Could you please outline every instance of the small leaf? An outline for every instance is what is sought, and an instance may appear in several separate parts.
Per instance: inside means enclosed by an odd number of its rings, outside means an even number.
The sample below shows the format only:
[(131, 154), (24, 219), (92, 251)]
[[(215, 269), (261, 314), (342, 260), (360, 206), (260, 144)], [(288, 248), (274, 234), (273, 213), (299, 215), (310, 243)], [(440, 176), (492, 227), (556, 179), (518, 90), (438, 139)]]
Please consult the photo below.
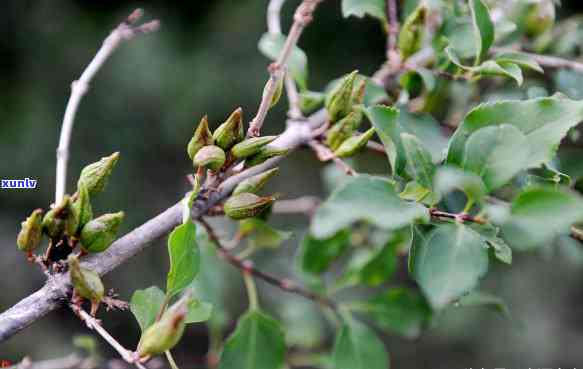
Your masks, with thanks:
[(219, 365), (219, 369), (280, 369), (284, 364), (285, 345), (284, 334), (279, 323), (270, 317), (256, 310), (248, 312), (240, 318), (237, 327), (230, 337), (226, 341)]
[(523, 53), (517, 52), (505, 52), (499, 54), (495, 56), (494, 60), (498, 63), (510, 63), (515, 64), (521, 67), (533, 70), (540, 73), (544, 73), (544, 71), (537, 61), (528, 55)]
[(494, 26), (490, 17), (488, 8), (486, 6), (481, 0), (470, 0), (469, 3), (475, 32), (474, 33), (477, 39), (478, 48), (475, 61), (476, 66), (487, 54), (489, 49), (494, 42), (495, 33), (494, 32)]
[(509, 62), (499, 62), (491, 60), (488, 60), (476, 66), (467, 66), (462, 64), (457, 55), (457, 53), (450, 45), (443, 50), (452, 63), (462, 70), (470, 72), (474, 76), (499, 76), (508, 77), (514, 79), (519, 87), (522, 85), (524, 79), (520, 67), (516, 64)]
[(286, 232), (278, 230), (272, 227), (266, 222), (257, 218), (249, 218), (251, 219), (246, 219), (240, 222), (239, 227), (240, 232), (245, 235), (248, 235), (248, 239), (250, 243), (249, 246), (255, 248), (276, 248), (280, 246), (282, 242), (286, 241), (292, 236), (292, 232)]
[(405, 187), (401, 193), (399, 193), (399, 197), (405, 200), (419, 202), (426, 205), (430, 206), (434, 205), (440, 201), (440, 196), (437, 194), (413, 181), (407, 183)]
[(371, 329), (365, 325), (354, 320), (351, 320), (343, 325), (336, 339), (333, 352), (333, 369), (389, 369), (389, 359), (382, 342)]
[(433, 185), (433, 179), (436, 168), (432, 161), (431, 155), (416, 136), (406, 133), (401, 133), (401, 139), (407, 160), (407, 169), (410, 176), (414, 179), (422, 186), (426, 188), (431, 189)]
[(390, 182), (382, 178), (363, 175), (345, 181), (343, 185), (336, 189), (331, 195), (317, 210), (310, 228), (313, 236), (320, 239), (331, 237), (340, 230), (358, 221), (365, 221), (386, 230), (396, 230), (410, 224), (416, 220), (428, 220), (428, 213), (425, 207), (419, 204), (406, 202), (399, 198)]
[(136, 290), (133, 294), (130, 303), (130, 309), (138, 322), (143, 333), (155, 320), (165, 299), (165, 295), (163, 291), (155, 285), (146, 289), (140, 290)]
[(326, 271), (333, 261), (343, 253), (347, 249), (350, 244), (350, 232), (347, 230), (342, 230), (328, 239), (317, 239), (307, 234), (302, 241), (300, 248), (299, 261), (302, 271), (313, 274), (320, 274)]
[(351, 16), (362, 18), (366, 15), (369, 15), (373, 17), (378, 19), (383, 22), (386, 22), (386, 17), (385, 4), (384, 0), (342, 0), (342, 14), (345, 19)]
[(199, 299), (192, 299), (189, 303), (188, 308), (188, 312), (185, 321), (186, 324), (202, 322), (209, 320), (211, 316), (213, 309), (212, 304), (198, 300)]
[(464, 192), (469, 201), (476, 202), (480, 202), (486, 193), (486, 189), (480, 177), (474, 173), (466, 172), (457, 168), (445, 166), (438, 169), (434, 179), (434, 191), (440, 196), (444, 196), (451, 192), (458, 190)]
[[(288, 66), (292, 75), (298, 84), (303, 88), (307, 88), (307, 74), (308, 76), (307, 67), (308, 63), (306, 55), (299, 47), (295, 46), (292, 51), (288, 61)], [(258, 44), (259, 50), (267, 57), (275, 61), (279, 56), (282, 50), (286, 40), (286, 36), (281, 34), (265, 33), (261, 38)]]
[(167, 276), (167, 295), (172, 296), (180, 292), (191, 283), (198, 273), (200, 261), (199, 258), (199, 252), (196, 240), (196, 229), (195, 224), (189, 221), (176, 227), (171, 233), (168, 240), (168, 248), (170, 259), (170, 269)]
[(488, 245), (492, 251), (496, 259), (506, 264), (512, 264), (512, 251), (511, 249), (502, 238), (499, 237), (499, 228), (494, 226), (491, 224), (472, 224), (470, 227), (479, 234)]
[(457, 305), (461, 307), (479, 307), (483, 306), (486, 307), (491, 308), (505, 316), (506, 318), (510, 318), (510, 312), (505, 302), (500, 298), (494, 295), (484, 292), (474, 291), (462, 297), (458, 300)]
[(412, 269), (413, 275), (433, 308), (440, 309), (462, 296), (476, 287), (480, 278), (486, 274), (488, 267), (488, 254), (485, 243), (479, 235), (470, 228), (462, 224), (440, 224), (424, 237), (420, 237), (418, 232), (414, 233)]

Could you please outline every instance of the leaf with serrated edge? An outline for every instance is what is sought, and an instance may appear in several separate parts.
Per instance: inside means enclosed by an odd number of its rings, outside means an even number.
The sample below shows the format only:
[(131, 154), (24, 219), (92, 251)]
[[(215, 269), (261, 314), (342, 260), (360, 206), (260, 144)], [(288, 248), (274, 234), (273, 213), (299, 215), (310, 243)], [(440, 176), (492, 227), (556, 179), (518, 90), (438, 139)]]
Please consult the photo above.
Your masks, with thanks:
[(384, 0), (342, 0), (342, 15), (346, 18), (350, 16), (355, 16), (362, 19), (365, 15), (369, 15), (382, 21), (386, 23), (386, 17), (385, 4)]

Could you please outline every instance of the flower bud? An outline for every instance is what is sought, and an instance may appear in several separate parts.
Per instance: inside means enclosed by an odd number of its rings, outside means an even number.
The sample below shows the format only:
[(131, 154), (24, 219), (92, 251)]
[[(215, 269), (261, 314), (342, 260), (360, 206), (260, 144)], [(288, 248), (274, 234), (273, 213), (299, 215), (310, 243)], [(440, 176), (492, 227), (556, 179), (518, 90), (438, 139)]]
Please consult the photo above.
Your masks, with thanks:
[(335, 122), (347, 115), (352, 109), (352, 93), (355, 80), (359, 71), (355, 70), (348, 75), (327, 95), (325, 105), (331, 123)]
[(246, 179), (240, 182), (234, 190), (233, 195), (244, 193), (256, 193), (262, 189), (269, 179), (279, 172), (279, 168), (274, 168), (259, 174)]
[(80, 187), (78, 191), (78, 197), (73, 203), (71, 207), (71, 214), (74, 218), (77, 225), (70, 235), (75, 235), (82, 230), (83, 226), (89, 222), (93, 217), (92, 206), (91, 206), (89, 193), (86, 187)]
[(61, 237), (65, 231), (73, 227), (67, 227), (67, 223), (71, 224), (73, 219), (69, 219), (69, 215), (71, 210), (71, 204), (69, 195), (65, 195), (61, 203), (55, 206), (46, 213), (44, 217), (42, 222), (42, 226), (44, 231), (49, 237), (53, 239), (57, 239)]
[(261, 197), (251, 193), (241, 193), (231, 196), (224, 204), (224, 211), (226, 215), (235, 220), (243, 219), (257, 216), (270, 207), (275, 200), (275, 197), (271, 196)]
[(427, 13), (427, 9), (425, 5), (422, 4), (417, 7), (406, 19), (401, 29), (399, 36), (398, 44), (403, 61), (421, 49), (424, 33), (424, 26)]
[(136, 351), (140, 358), (161, 354), (173, 348), (180, 340), (183, 334), (185, 326), (185, 321), (188, 311), (188, 306), (190, 302), (190, 295), (186, 295), (169, 308), (162, 316), (159, 320), (146, 329), (142, 335)]
[(277, 156), (286, 155), (289, 151), (289, 149), (284, 149), (276, 148), (268, 146), (264, 146), (254, 155), (246, 159), (245, 163), (245, 167), (251, 167), (262, 163), (269, 159)]
[(194, 167), (196, 168), (200, 167), (207, 168), (213, 171), (218, 171), (224, 164), (226, 160), (226, 156), (224, 151), (218, 146), (210, 145), (212, 146), (206, 146), (200, 149), (194, 157), (193, 162)]
[(353, 91), (352, 96), (352, 102), (353, 106), (363, 104), (366, 90), (366, 80), (365, 78), (361, 78), (356, 85)]
[(86, 166), (81, 172), (77, 185), (78, 189), (85, 186), (91, 196), (99, 192), (103, 191), (107, 183), (108, 178), (119, 158), (119, 152), (116, 152), (111, 155), (103, 158), (99, 161)]
[[(281, 97), (283, 89), (283, 78), (280, 78), (277, 85), (271, 100), (270, 107), (271, 108), (277, 104)], [(272, 82), (271, 78), (268, 83), (265, 86), (263, 92), (263, 96), (267, 93), (268, 89)]]
[(244, 139), (244, 134), (242, 116), (242, 108), (237, 108), (228, 118), (228, 119), (217, 128), (213, 134), (213, 137), (215, 141), (215, 144), (224, 150), (229, 150), (231, 147)]
[(42, 236), (42, 209), (35, 209), (31, 214), (25, 221), (21, 223), (21, 230), (17, 238), (17, 243), (18, 249), (22, 251), (31, 252), (39, 246)]
[(205, 115), (201, 120), (198, 126), (195, 131), (193, 136), (188, 144), (187, 148), (187, 152), (191, 160), (192, 160), (198, 151), (204, 146), (213, 145), (214, 141), (210, 130), (209, 129), (207, 116)]
[(236, 159), (241, 159), (246, 158), (255, 154), (259, 152), (262, 147), (270, 143), (275, 140), (278, 136), (265, 136), (261, 137), (253, 137), (245, 140), (237, 144), (231, 148), (231, 152), (232, 156)]
[(104, 251), (112, 244), (116, 237), (117, 232), (124, 218), (124, 212), (122, 211), (117, 213), (105, 214), (88, 222), (83, 228), (81, 232), (81, 246), (84, 251), (95, 253)]
[(352, 156), (362, 149), (367, 143), (371, 139), (375, 132), (374, 128), (371, 128), (364, 133), (356, 136), (353, 136), (344, 141), (337, 150), (334, 151), (335, 156), (342, 158)]
[(555, 6), (552, 0), (542, 0), (533, 4), (529, 4), (527, 10), (524, 23), (525, 31), (528, 36), (535, 37), (540, 35), (553, 27), (555, 20)]
[(325, 95), (319, 92), (315, 92), (306, 90), (299, 93), (299, 106), (302, 112), (306, 114), (311, 112), (317, 108), (321, 106), (325, 99)]
[(331, 127), (327, 132), (326, 143), (328, 147), (334, 151), (347, 139), (352, 136), (357, 129), (361, 122), (362, 118), (362, 114), (359, 109), (359, 111), (354, 111), (350, 113), (336, 124)]
[(91, 270), (81, 267), (78, 259), (75, 255), (71, 254), (67, 258), (71, 280), (75, 292), (80, 296), (92, 302), (92, 315), (93, 315), (104, 295), (105, 289), (101, 279), (98, 274)]

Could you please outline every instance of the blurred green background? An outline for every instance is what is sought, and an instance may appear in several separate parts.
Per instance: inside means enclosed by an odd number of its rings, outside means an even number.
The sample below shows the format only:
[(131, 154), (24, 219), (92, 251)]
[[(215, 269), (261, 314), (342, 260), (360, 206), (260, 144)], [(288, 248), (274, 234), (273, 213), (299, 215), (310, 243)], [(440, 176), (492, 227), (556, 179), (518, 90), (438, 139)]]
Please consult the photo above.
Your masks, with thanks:
[[(159, 18), (163, 25), (159, 32), (134, 39), (120, 48), (100, 71), (78, 112), (71, 148), (69, 190), (74, 186), (77, 174), (83, 166), (117, 150), (122, 155), (108, 188), (94, 203), (96, 214), (122, 209), (128, 214), (121, 233), (125, 233), (175, 203), (189, 187), (184, 176), (192, 170), (184, 148), (201, 116), (207, 113), (214, 128), (236, 107), (241, 106), (248, 122), (257, 107), (266, 78), (267, 60), (257, 50), (257, 42), (265, 30), (266, 1), (250, 0), (141, 2), (137, 1), (30, 1), (4, 0), (0, 8), (0, 178), (37, 178), (39, 186), (34, 190), (0, 190), (0, 312), (40, 287), (46, 277), (17, 251), (14, 243), (21, 222), (34, 207), (47, 207), (54, 195), (55, 150), (71, 81), (78, 77), (110, 30), (135, 7), (144, 7), (147, 18)], [(510, 322), (486, 309), (453, 308), (440, 317), (436, 325), (415, 342), (384, 335), (394, 368), (522, 368), (533, 367), (572, 368), (583, 362), (583, 269), (579, 255), (551, 252), (543, 254), (517, 254), (512, 268), (496, 265), (482, 286), (507, 300), (514, 320)], [(307, 29), (299, 44), (309, 57), (309, 85), (312, 90), (322, 90), (328, 81), (354, 69), (371, 75), (383, 61), (385, 40), (382, 30), (373, 20), (342, 19), (339, 0), (328, 0), (318, 10), (315, 22)], [(72, 335), (88, 332), (67, 308), (50, 314), (0, 346), (0, 359), (20, 360), (25, 354), (35, 359), (63, 356), (72, 351)], [(168, 263), (164, 239), (160, 241), (105, 278), (105, 283), (127, 300), (135, 289), (164, 284)], [(288, 198), (304, 195), (326, 196), (321, 177), (321, 166), (305, 148), (287, 159), (269, 189)], [(262, 300), (272, 313), (297, 326), (305, 325), (309, 331), (298, 335), (322, 334), (330, 344), (333, 338), (309, 305), (260, 283)], [(278, 227), (295, 233), (280, 251), (259, 253), (256, 260), (266, 269), (285, 275), (308, 220), (300, 216), (277, 216), (272, 220)], [(208, 345), (207, 328), (200, 324), (190, 327), (185, 338), (174, 351), (182, 369), (200, 367)], [(127, 347), (134, 347), (139, 337), (139, 327), (129, 312), (102, 313), (105, 327)], [(246, 306), (246, 296), (238, 276), (234, 273), (216, 275), (229, 287), (226, 302), (231, 317), (236, 317)], [(269, 115), (265, 125), (265, 133), (279, 133), (285, 126), (285, 104), (279, 104)], [(378, 157), (366, 154), (359, 157), (356, 167), (379, 173), (387, 171), (387, 163)], [(287, 30), (297, 1), (289, 0), (283, 11), (283, 28)], [(571, 15), (583, 5), (576, 1), (563, 1), (561, 13)], [(117, 357), (107, 345), (99, 344), (104, 358)], [(232, 223), (219, 223), (221, 234), (232, 232)]]

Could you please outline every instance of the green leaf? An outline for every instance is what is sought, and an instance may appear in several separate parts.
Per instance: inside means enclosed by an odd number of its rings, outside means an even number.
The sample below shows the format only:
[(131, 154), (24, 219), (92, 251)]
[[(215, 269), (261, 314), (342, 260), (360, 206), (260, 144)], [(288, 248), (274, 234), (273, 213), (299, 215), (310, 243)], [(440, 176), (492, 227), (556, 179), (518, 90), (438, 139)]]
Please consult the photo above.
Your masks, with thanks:
[(209, 320), (212, 314), (213, 308), (212, 304), (198, 300), (199, 299), (192, 299), (188, 306), (188, 312), (185, 321), (186, 324), (202, 322)]
[(528, 55), (523, 53), (517, 52), (504, 52), (495, 56), (494, 61), (500, 64), (510, 63), (515, 64), (523, 68), (530, 69), (540, 73), (544, 73), (544, 71), (537, 61)]
[(279, 323), (270, 317), (257, 310), (251, 310), (241, 317), (234, 332), (226, 341), (219, 366), (220, 369), (280, 369), (284, 364), (285, 347), (284, 334)]
[(399, 197), (405, 200), (419, 202), (426, 205), (430, 206), (434, 205), (440, 201), (440, 196), (430, 190), (425, 188), (414, 181), (409, 181), (405, 186), (405, 187), (401, 193), (399, 193)]
[(479, 234), (482, 238), (488, 245), (493, 253), (495, 258), (500, 261), (506, 264), (512, 264), (512, 251), (511, 249), (502, 238), (499, 237), (499, 228), (494, 226), (491, 224), (473, 224), (469, 226)]
[(410, 176), (418, 182), (422, 186), (429, 189), (433, 188), (433, 179), (436, 169), (435, 165), (433, 164), (431, 155), (416, 136), (407, 133), (401, 133), (401, 142), (402, 142), (407, 160), (407, 170)]
[(168, 248), (170, 259), (170, 269), (167, 276), (167, 284), (166, 291), (169, 296), (173, 296), (181, 291), (191, 283), (198, 273), (199, 269), (200, 259), (199, 252), (196, 240), (196, 229), (195, 224), (189, 221), (176, 227), (171, 233), (168, 240)]
[(378, 19), (383, 22), (386, 22), (386, 17), (385, 4), (384, 0), (342, 0), (342, 13), (343, 17), (347, 18), (350, 16), (354, 16), (362, 19), (365, 15), (369, 15), (373, 17)]
[(472, 133), (466, 144), (466, 148), (464, 156), (463, 168), (468, 171), (478, 174), (482, 179), (487, 189), (491, 191), (504, 185), (528, 165), (530, 153), (526, 136), (513, 126), (505, 124), (495, 126), (488, 126), (480, 129)]
[(143, 333), (155, 320), (165, 299), (165, 295), (163, 291), (155, 285), (146, 289), (140, 290), (136, 290), (133, 294), (130, 303), (130, 310), (135, 317)]
[(338, 187), (324, 203), (318, 208), (311, 224), (311, 232), (313, 236), (319, 239), (331, 237), (340, 230), (358, 221), (365, 221), (386, 230), (396, 230), (419, 220), (424, 221), (428, 220), (428, 212), (424, 206), (414, 203), (408, 203), (399, 198), (390, 182), (382, 178), (360, 175), (346, 181), (342, 186)]
[(408, 338), (416, 338), (421, 334), (424, 328), (428, 326), (432, 316), (432, 311), (423, 297), (415, 290), (404, 288), (392, 288), (387, 291), (377, 295), (368, 300), (362, 305), (358, 305), (357, 310), (370, 315), (374, 322), (387, 331), (394, 332)]
[(421, 238), (419, 232), (414, 232), (412, 270), (414, 279), (419, 283), (421, 289), (433, 308), (441, 309), (476, 287), (480, 278), (486, 274), (488, 267), (488, 254), (485, 243), (480, 236), (470, 228), (462, 224), (440, 224), (425, 236)]
[(506, 304), (503, 299), (494, 295), (484, 292), (474, 291), (462, 297), (458, 300), (457, 305), (461, 307), (487, 307), (492, 309), (500, 313), (506, 317), (506, 318), (510, 318), (510, 312)]
[(313, 274), (320, 274), (326, 271), (333, 261), (341, 255), (350, 246), (350, 232), (347, 230), (342, 230), (329, 238), (320, 240), (313, 237), (308, 234), (304, 237), (300, 246), (299, 262), (302, 271)]
[[(307, 89), (307, 77), (308, 73), (307, 68), (308, 63), (306, 54), (298, 47), (294, 45), (287, 64), (291, 74), (296, 81), (303, 89)], [(261, 38), (258, 44), (258, 48), (264, 55), (272, 60), (277, 60), (282, 50), (286, 40), (286, 36), (282, 34), (265, 33)]]
[(515, 198), (512, 203), (509, 219), (502, 226), (502, 232), (505, 240), (514, 248), (521, 250), (532, 249), (546, 245), (558, 235), (568, 235), (573, 224), (583, 220), (583, 199), (575, 193), (560, 191), (547, 187), (530, 187)]
[(382, 342), (370, 328), (363, 324), (351, 319), (343, 325), (336, 339), (333, 352), (333, 369), (385, 369), (389, 368), (389, 359)]
[(529, 153), (526, 167), (536, 167), (551, 160), (555, 155), (556, 149), (561, 140), (570, 128), (578, 124), (583, 118), (583, 101), (575, 101), (562, 97), (554, 96), (547, 98), (540, 98), (522, 101), (503, 101), (492, 103), (482, 104), (470, 111), (451, 139), (448, 151), (447, 162), (459, 166), (463, 163), (468, 139), (477, 130), (484, 127), (508, 124), (513, 126), (526, 136)]
[(239, 227), (240, 232), (245, 235), (248, 235), (248, 239), (250, 243), (249, 247), (260, 248), (275, 248), (279, 247), (281, 243), (287, 240), (291, 237), (292, 233), (278, 230), (272, 227), (266, 222), (257, 218), (249, 218), (240, 222)]
[(529, 171), (529, 173), (526, 178), (526, 186), (535, 185), (561, 185), (570, 186), (572, 181), (571, 182), (571, 177), (545, 164), (543, 164), (540, 168), (536, 168)]
[(520, 67), (516, 64), (509, 62), (499, 62), (491, 60), (488, 60), (476, 66), (467, 66), (462, 64), (457, 55), (457, 53), (450, 45), (443, 50), (450, 61), (461, 69), (469, 72), (473, 75), (484, 76), (499, 76), (508, 77), (514, 79), (519, 87), (523, 82), (523, 76)]
[(474, 173), (466, 172), (460, 169), (453, 167), (445, 166), (439, 168), (434, 178), (434, 191), (440, 196), (444, 196), (451, 192), (458, 190), (464, 192), (469, 201), (474, 202), (480, 202), (486, 193), (486, 189), (480, 177)]
[(476, 65), (480, 63), (487, 54), (489, 49), (493, 44), (495, 35), (494, 30), (494, 26), (489, 14), (488, 8), (486, 6), (481, 0), (470, 0), (469, 3), (475, 32), (474, 33), (477, 39), (478, 48), (475, 60)]

